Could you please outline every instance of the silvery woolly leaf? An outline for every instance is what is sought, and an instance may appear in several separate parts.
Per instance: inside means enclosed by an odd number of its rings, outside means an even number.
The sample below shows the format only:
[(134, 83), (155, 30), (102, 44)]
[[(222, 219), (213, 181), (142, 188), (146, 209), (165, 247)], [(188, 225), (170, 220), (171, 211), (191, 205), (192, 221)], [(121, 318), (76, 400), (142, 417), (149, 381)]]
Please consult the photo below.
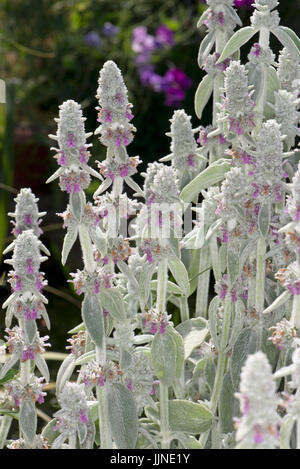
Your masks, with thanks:
[(270, 334), (270, 330), (266, 328), (263, 328), (262, 333), (262, 344), (261, 349), (263, 353), (265, 353), (272, 368), (275, 369), (276, 367), (277, 361), (278, 363), (279, 353), (280, 353), (277, 347), (269, 340)]
[(110, 186), (112, 183), (112, 181), (108, 176), (99, 186), (95, 192), (93, 196), (94, 198), (106, 191)]
[(88, 422), (86, 425), (87, 430), (85, 439), (84, 440), (80, 445), (81, 449), (93, 449), (94, 442), (95, 438), (96, 429), (94, 423), (92, 423)]
[(72, 192), (70, 196), (70, 206), (73, 214), (80, 223), (82, 217), (85, 204), (85, 196), (83, 191), (79, 191), (81, 192)]
[(52, 451), (54, 448), (54, 450), (59, 449), (63, 449), (61, 448), (66, 438), (64, 434), (61, 434), (57, 436), (57, 437), (53, 442), (51, 447)]
[(209, 228), (206, 234), (205, 239), (207, 242), (213, 234), (217, 231), (219, 227), (222, 223), (222, 222), (221, 218), (220, 220), (217, 220), (214, 222), (212, 224)]
[(35, 357), (34, 362), (41, 374), (45, 379), (47, 383), (48, 382), (50, 381), (50, 377), (48, 368), (47, 364), (45, 360), (41, 354), (35, 354)]
[(29, 444), (32, 444), (36, 435), (37, 421), (37, 416), (35, 406), (31, 399), (26, 399), (21, 403), (19, 417), (19, 422), (20, 428), (25, 437)]
[(296, 40), (297, 36), (295, 35), (292, 36), (290, 32), (289, 32), (284, 28), (280, 26), (279, 27), (272, 29), (272, 33), (274, 34), (284, 47), (286, 47), (289, 53), (291, 54), (295, 61), (299, 62), (300, 60), (299, 40), (300, 39)]
[(227, 250), (227, 269), (231, 286), (232, 286), (237, 279), (240, 271), (240, 262), (239, 255), (236, 251), (235, 249), (230, 248), (230, 245)]
[(270, 203), (266, 202), (264, 203), (263, 203), (259, 211), (258, 218), (258, 224), (259, 230), (263, 238), (266, 238), (269, 231), (270, 222), (271, 216), (271, 210)]
[(176, 235), (173, 229), (170, 228), (170, 232), (168, 240), (169, 246), (171, 249), (175, 256), (180, 257), (180, 250), (179, 239)]
[(182, 292), (185, 296), (189, 296), (190, 291), (190, 287), (188, 275), (187, 271), (184, 265), (180, 259), (174, 256), (173, 256), (168, 259), (168, 265), (171, 272), (176, 281), (176, 282), (182, 290)]
[(232, 7), (225, 5), (224, 4), (225, 10), (231, 17), (233, 21), (237, 23), (238, 26), (242, 27), (242, 22), (240, 18), (236, 12), (236, 10)]
[(102, 305), (103, 309), (107, 310), (112, 317), (117, 321), (122, 321), (126, 318), (125, 306), (123, 298), (120, 292), (117, 287), (109, 288), (108, 289), (104, 288), (100, 289), (99, 298)]
[[(174, 283), (170, 281), (168, 281), (167, 284), (167, 292), (171, 294), (180, 295), (182, 295), (182, 291), (180, 287)], [(152, 280), (150, 284), (150, 285), (152, 291), (157, 291), (158, 281), (156, 280)]]
[(229, 342), (228, 347), (230, 350), (232, 348), (239, 334), (243, 328), (245, 315), (245, 306), (243, 302), (243, 301), (238, 298), (236, 302), (235, 303), (235, 311), (234, 318), (232, 326), (230, 338)]
[(202, 80), (198, 86), (197, 90), (196, 91), (194, 105), (195, 103), (195, 113), (200, 120), (202, 116), (202, 112), (208, 101), (210, 97), (213, 90), (213, 79), (211, 75), (206, 75)]
[(150, 295), (151, 287), (151, 280), (155, 270), (155, 266), (153, 266), (153, 265), (148, 268), (143, 269), (140, 275), (139, 282), (139, 288), (138, 290), (139, 294), (139, 298), (142, 308), (142, 310), (147, 303)]
[(48, 441), (51, 446), (52, 444), (57, 437), (58, 435), (58, 431), (53, 429), (57, 423), (57, 419), (53, 419), (43, 428), (42, 432), (42, 436), (46, 438)]
[(208, 315), (209, 319), (209, 328), (212, 340), (217, 350), (219, 350), (220, 343), (220, 339), (218, 333), (218, 329), (217, 324), (218, 318), (217, 311), (219, 307), (220, 303), (220, 300), (218, 296), (215, 296), (211, 301), (209, 307)]
[(261, 95), (264, 88), (264, 81), (265, 79), (263, 71), (261, 67), (262, 66), (253, 66), (252, 64), (248, 64), (247, 68), (248, 72), (248, 77), (249, 85), (253, 85), (254, 87), (254, 92), (252, 96), (252, 98), (256, 103), (261, 96)]
[(234, 417), (239, 414), (239, 401), (235, 398), (234, 394), (234, 390), (231, 379), (230, 372), (227, 372), (224, 377), (223, 381), (220, 395), (219, 414), (219, 421), (222, 433), (229, 433), (234, 431)]
[(203, 39), (200, 45), (197, 59), (199, 67), (202, 68), (203, 64), (203, 63), (209, 54), (214, 44), (215, 40), (215, 33), (213, 32), (209, 32)]
[[(169, 426), (171, 432), (181, 432), (189, 434), (198, 434), (207, 431), (211, 426), (213, 416), (212, 412), (208, 408), (208, 407), (201, 403), (197, 403), (182, 399), (176, 399), (172, 400), (169, 400)], [(159, 403), (156, 409), (148, 406), (145, 410), (147, 415), (155, 422), (159, 421)]]
[(72, 374), (75, 367), (75, 359), (74, 355), (70, 354), (66, 358), (62, 363), (58, 371), (56, 381), (56, 390), (58, 394), (60, 393), (63, 388), (65, 384), (70, 378)]
[(14, 377), (18, 374), (18, 370), (16, 369), (11, 368), (5, 375), (4, 377), (0, 379), (0, 386), (1, 386), (6, 383), (14, 379)]
[(77, 432), (80, 444), (83, 443), (87, 436), (87, 425), (80, 422), (77, 425)]
[(284, 30), (291, 38), (294, 42), (298, 49), (299, 51), (300, 49), (300, 40), (296, 33), (291, 29), (285, 26), (280, 26), (281, 30)]
[(50, 176), (46, 182), (46, 184), (47, 184), (53, 181), (60, 176), (63, 172), (63, 168), (59, 167), (61, 168), (59, 168), (54, 172), (52, 176)]
[(105, 256), (107, 252), (107, 239), (105, 235), (103, 235), (103, 234), (99, 227), (97, 227), (96, 230), (90, 230), (89, 232), (93, 242), (101, 254), (102, 257), (106, 257)]
[(68, 334), (73, 334), (71, 335), (78, 333), (78, 332), (86, 330), (85, 324), (83, 322), (81, 323), (70, 330), (69, 329)]
[(202, 26), (203, 22), (203, 21), (205, 18), (207, 14), (207, 10), (205, 10), (201, 15), (197, 22), (197, 28), (200, 28)]
[(270, 305), (263, 311), (263, 314), (271, 313), (270, 312), (275, 310), (287, 302), (291, 296), (291, 293), (287, 290), (286, 290)]
[(75, 364), (75, 366), (82, 365), (86, 363), (88, 363), (96, 358), (96, 353), (94, 350), (90, 350), (82, 355), (76, 359)]
[(108, 417), (112, 435), (118, 449), (134, 449), (136, 445), (137, 437), (138, 419), (136, 405), (131, 391), (123, 385), (118, 383), (116, 383), (109, 386), (107, 395)]
[(35, 338), (37, 330), (36, 322), (34, 319), (30, 319), (25, 321), (25, 325), (24, 330), (25, 328), (25, 333), (30, 344), (32, 344)]
[(253, 35), (257, 32), (257, 29), (253, 27), (249, 26), (247, 26), (235, 32), (231, 38), (229, 40), (225, 46), (221, 55), (217, 62), (218, 65), (220, 63), (232, 55), (243, 45), (251, 39)]
[(137, 194), (139, 196), (144, 197), (144, 195), (141, 189), (138, 185), (132, 178), (128, 176), (129, 177), (125, 177), (125, 181), (130, 188), (134, 190)]
[(183, 448), (192, 449), (203, 449), (203, 445), (199, 442), (197, 438), (190, 435), (187, 435), (183, 433), (180, 433), (176, 435), (176, 439), (182, 444)]
[(103, 313), (102, 308), (100, 303), (96, 295), (90, 294), (86, 294), (83, 301), (82, 306), (82, 317), (86, 326), (88, 332), (92, 340), (95, 344), (101, 350), (105, 348), (105, 335)]
[(219, 159), (218, 161), (212, 164), (192, 180), (181, 192), (180, 197), (184, 202), (188, 203), (192, 201), (203, 190), (223, 180), (226, 172), (230, 170), (231, 166), (230, 162), (224, 159)]
[(65, 265), (68, 256), (70, 251), (72, 248), (76, 240), (78, 233), (78, 228), (73, 228), (75, 229), (69, 229), (66, 234), (64, 238), (63, 246), (62, 251), (62, 264)]
[(129, 350), (124, 347), (120, 347), (120, 361), (119, 359), (120, 367), (123, 371), (124, 370), (129, 367), (132, 361), (132, 355)]
[(183, 247), (187, 249), (193, 249), (191, 250), (201, 249), (203, 246), (205, 242), (205, 225), (201, 223), (200, 227), (196, 226), (193, 230), (186, 235), (183, 241)]
[(42, 305), (41, 308), (41, 314), (45, 322), (47, 329), (50, 330), (51, 326), (49, 317), (46, 309), (44, 305)]
[(162, 382), (168, 386), (170, 386), (180, 378), (183, 372), (184, 356), (184, 345), (183, 340), (179, 333), (171, 326), (167, 326), (164, 334), (157, 333), (154, 337), (151, 348), (151, 359), (153, 368), (156, 375)]
[(215, 363), (213, 358), (208, 358), (205, 363), (204, 370), (205, 379), (212, 393), (214, 387), (216, 372), (216, 368)]
[[(266, 95), (266, 102), (272, 104), (274, 104), (275, 100), (275, 96), (274, 93), (279, 90), (280, 86), (279, 78), (275, 69), (272, 65), (267, 68), (266, 87), (267, 92)], [(274, 117), (274, 112), (273, 108), (269, 105), (267, 105), (264, 109), (264, 116), (267, 120)]]
[(226, 269), (227, 265), (227, 244), (225, 243), (223, 244), (222, 244), (219, 250), (219, 259), (221, 272), (224, 273)]
[(280, 449), (291, 449), (290, 445), (292, 432), (295, 422), (293, 416), (289, 414), (287, 414), (283, 419), (280, 426)]
[(1, 369), (0, 374), (0, 379), (3, 379), (6, 375), (8, 371), (12, 368), (19, 359), (18, 355), (17, 354), (13, 354), (5, 363)]
[(241, 331), (233, 347), (230, 363), (230, 371), (232, 383), (235, 390), (237, 391), (239, 387), (240, 377), (241, 370), (248, 356), (249, 355), (254, 353), (257, 351), (258, 343), (258, 335), (256, 330), (250, 327), (249, 327)]
[(185, 360), (189, 357), (194, 349), (199, 346), (203, 343), (209, 331), (208, 327), (207, 322), (204, 318), (192, 318), (181, 323), (176, 327), (176, 331), (182, 336), (184, 344), (185, 356)]

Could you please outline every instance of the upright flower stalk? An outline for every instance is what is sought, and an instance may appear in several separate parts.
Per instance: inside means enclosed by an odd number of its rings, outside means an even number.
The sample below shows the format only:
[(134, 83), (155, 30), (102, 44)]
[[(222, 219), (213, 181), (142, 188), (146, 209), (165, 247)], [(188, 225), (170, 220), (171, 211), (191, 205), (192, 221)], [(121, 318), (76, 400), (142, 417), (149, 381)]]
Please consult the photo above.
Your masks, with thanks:
[[(35, 403), (43, 404), (46, 393), (42, 390), (44, 386), (50, 379), (48, 368), (43, 354), (48, 346), (48, 336), (40, 337), (36, 321), (42, 317), (49, 328), (50, 322), (44, 305), (48, 301), (42, 293), (43, 288), (47, 283), (40, 269), (41, 262), (48, 259), (42, 252), (49, 254), (47, 249), (38, 238), (42, 232), (39, 226), (41, 221), (39, 217), (46, 214), (39, 212), (36, 198), (30, 189), (22, 189), (15, 199), (16, 203), (15, 212), (9, 215), (14, 218), (12, 231), (16, 239), (5, 249), (4, 254), (13, 251), (12, 258), (4, 261), (14, 269), (8, 272), (11, 294), (2, 307), (7, 308), (6, 315), (6, 348), (10, 354), (0, 371), (0, 379), (4, 380), (8, 395), (6, 399), (8, 407), (19, 412), (19, 439), (14, 443), (16, 447), (38, 448), (41, 436), (36, 435), (37, 425), (37, 414)], [(5, 444), (11, 421), (5, 416), (1, 426), (1, 448)], [(18, 361), (19, 367), (17, 374), (13, 373), (14, 378), (9, 378), (9, 373)], [(14, 316), (18, 321), (18, 326), (10, 327)], [(40, 371), (41, 377), (34, 376), (36, 368)]]

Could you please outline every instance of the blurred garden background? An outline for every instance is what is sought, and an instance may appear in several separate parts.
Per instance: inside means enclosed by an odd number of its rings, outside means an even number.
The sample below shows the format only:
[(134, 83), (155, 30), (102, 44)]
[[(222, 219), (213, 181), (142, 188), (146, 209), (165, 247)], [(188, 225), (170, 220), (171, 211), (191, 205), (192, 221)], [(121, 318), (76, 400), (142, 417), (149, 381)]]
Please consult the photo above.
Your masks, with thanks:
[[(97, 127), (95, 107), (97, 103), (95, 97), (99, 71), (107, 59), (115, 60), (123, 73), (135, 117), (133, 122), (137, 129), (135, 140), (128, 149), (131, 156), (139, 155), (143, 162), (141, 170), (145, 170), (147, 164), (169, 153), (170, 139), (164, 134), (169, 130), (170, 120), (175, 108), (183, 108), (191, 115), (194, 127), (200, 124), (194, 114), (194, 94), (204, 73), (197, 64), (198, 48), (205, 31), (196, 29), (197, 20), (205, 8), (205, 1), (197, 0), (0, 0), (0, 78), (6, 82), (6, 104), (0, 104), (0, 252), (11, 240), (11, 226), (6, 214), (14, 208), (13, 198), (21, 187), (30, 187), (39, 199), (40, 211), (48, 211), (43, 221), (44, 242), (51, 252), (51, 258), (43, 265), (48, 283), (46, 294), (49, 300), (48, 311), (52, 323), (51, 342), (53, 351), (65, 352), (66, 332), (80, 322), (80, 301), (67, 281), (69, 273), (80, 267), (79, 249), (74, 248), (66, 268), (61, 267), (60, 256), (64, 233), (61, 220), (56, 214), (65, 210), (67, 196), (58, 189), (56, 182), (46, 185), (45, 181), (57, 166), (50, 152), (49, 133), (55, 133), (54, 117), (58, 116), (58, 107), (65, 99), (73, 99), (82, 105), (88, 133)], [(287, 25), (299, 33), (300, 0), (280, 0), (279, 11), (283, 25)], [(245, 25), (249, 24), (252, 0), (235, 0), (239, 15)], [(10, 294), (6, 280), (7, 264), (0, 263), (0, 303)], [(103, 160), (105, 148), (93, 137), (92, 158)], [(210, 110), (208, 105), (203, 116), (202, 125), (209, 124)], [(0, 338), (4, 335), (4, 313), (0, 317)], [(97, 186), (90, 185), (90, 195)]]

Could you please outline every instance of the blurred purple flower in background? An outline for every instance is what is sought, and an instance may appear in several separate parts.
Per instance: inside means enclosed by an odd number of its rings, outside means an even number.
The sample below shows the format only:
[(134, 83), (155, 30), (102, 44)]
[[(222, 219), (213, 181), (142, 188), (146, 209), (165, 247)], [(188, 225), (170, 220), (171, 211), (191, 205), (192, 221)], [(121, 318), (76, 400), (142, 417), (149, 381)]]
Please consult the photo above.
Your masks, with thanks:
[(156, 40), (159, 44), (164, 45), (169, 45), (171, 46), (175, 44), (174, 38), (173, 35), (174, 35), (172, 30), (165, 25), (163, 24), (157, 28), (156, 31)]
[(164, 89), (166, 96), (165, 104), (168, 106), (176, 107), (180, 105), (180, 104), (185, 98), (186, 93), (184, 92), (191, 86), (192, 82), (191, 79), (187, 76), (183, 70), (179, 68), (170, 68), (166, 73), (164, 77), (165, 82)]
[(93, 31), (91, 31), (85, 35), (83, 39), (84, 39), (85, 44), (91, 47), (100, 48), (102, 44), (102, 40), (100, 36), (97, 32)]
[(162, 92), (164, 88), (165, 83), (165, 79), (154, 71), (154, 65), (152, 64), (147, 64), (139, 69), (140, 78), (143, 85), (144, 86), (148, 86), (152, 87), (154, 91), (158, 92)]
[(137, 53), (142, 53), (149, 52), (153, 51), (156, 47), (156, 42), (154, 36), (148, 34), (147, 29), (147, 28), (143, 26), (139, 26), (133, 29), (132, 50)]
[(255, 0), (235, 0), (235, 2), (234, 2), (236, 7), (244, 6), (250, 8), (252, 4), (253, 4)]
[(101, 30), (102, 35), (108, 37), (112, 37), (118, 34), (120, 28), (110, 22), (105, 22)]
[(137, 66), (142, 85), (150, 87), (156, 92), (164, 92), (166, 97), (165, 102), (165, 106), (178, 107), (185, 98), (186, 91), (191, 85), (191, 81), (184, 71), (179, 68), (169, 68), (163, 77), (155, 72), (155, 66), (151, 62), (153, 52), (161, 49), (166, 46), (175, 46), (174, 33), (167, 25), (163, 24), (156, 29), (155, 36), (148, 34), (147, 28), (143, 26), (138, 26), (133, 29), (132, 44), (132, 50), (136, 53), (135, 62)]
[[(252, 8), (251, 7), (255, 0), (235, 0), (234, 3), (236, 7), (239, 7), (243, 6), (248, 8)], [(206, 0), (201, 0), (201, 2), (206, 4)]]

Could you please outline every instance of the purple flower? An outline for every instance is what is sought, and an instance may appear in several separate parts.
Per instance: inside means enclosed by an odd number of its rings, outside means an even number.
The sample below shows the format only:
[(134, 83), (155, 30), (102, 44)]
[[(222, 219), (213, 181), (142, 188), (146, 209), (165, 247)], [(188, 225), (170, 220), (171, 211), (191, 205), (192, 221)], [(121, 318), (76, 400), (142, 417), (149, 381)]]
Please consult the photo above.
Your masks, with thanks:
[(235, 0), (235, 2), (234, 2), (236, 7), (240, 7), (242, 6), (247, 8), (251, 8), (251, 7), (254, 2), (254, 0)]
[(139, 26), (133, 29), (132, 49), (134, 52), (141, 53), (148, 51), (153, 51), (156, 47), (156, 43), (155, 39), (152, 35), (148, 35), (147, 28), (143, 26)]
[(88, 418), (85, 411), (81, 410), (83, 411), (80, 411), (80, 416), (79, 414), (80, 421), (83, 425), (84, 424), (88, 422)]
[(93, 31), (91, 31), (85, 35), (83, 39), (84, 39), (85, 44), (91, 47), (98, 48), (100, 48), (102, 44), (102, 40), (98, 33)]
[(120, 28), (110, 22), (105, 22), (101, 30), (101, 32), (104, 36), (108, 37), (112, 37), (119, 33)]
[(164, 77), (163, 77), (158, 74), (154, 72), (154, 67), (151, 63), (142, 67), (140, 67), (139, 71), (140, 79), (144, 87), (145, 86), (149, 86), (155, 90), (153, 91), (159, 92), (163, 91), (165, 83), (165, 81)]
[(184, 100), (185, 96), (185, 90), (191, 86), (191, 79), (186, 75), (184, 71), (179, 68), (170, 68), (166, 73), (164, 77), (165, 83), (165, 89), (166, 99), (165, 104), (168, 106), (176, 107)]
[(170, 46), (174, 45), (175, 42), (173, 36), (173, 31), (170, 29), (164, 24), (163, 24), (157, 28), (156, 33), (156, 39), (158, 43), (158, 44), (163, 45), (170, 45)]

